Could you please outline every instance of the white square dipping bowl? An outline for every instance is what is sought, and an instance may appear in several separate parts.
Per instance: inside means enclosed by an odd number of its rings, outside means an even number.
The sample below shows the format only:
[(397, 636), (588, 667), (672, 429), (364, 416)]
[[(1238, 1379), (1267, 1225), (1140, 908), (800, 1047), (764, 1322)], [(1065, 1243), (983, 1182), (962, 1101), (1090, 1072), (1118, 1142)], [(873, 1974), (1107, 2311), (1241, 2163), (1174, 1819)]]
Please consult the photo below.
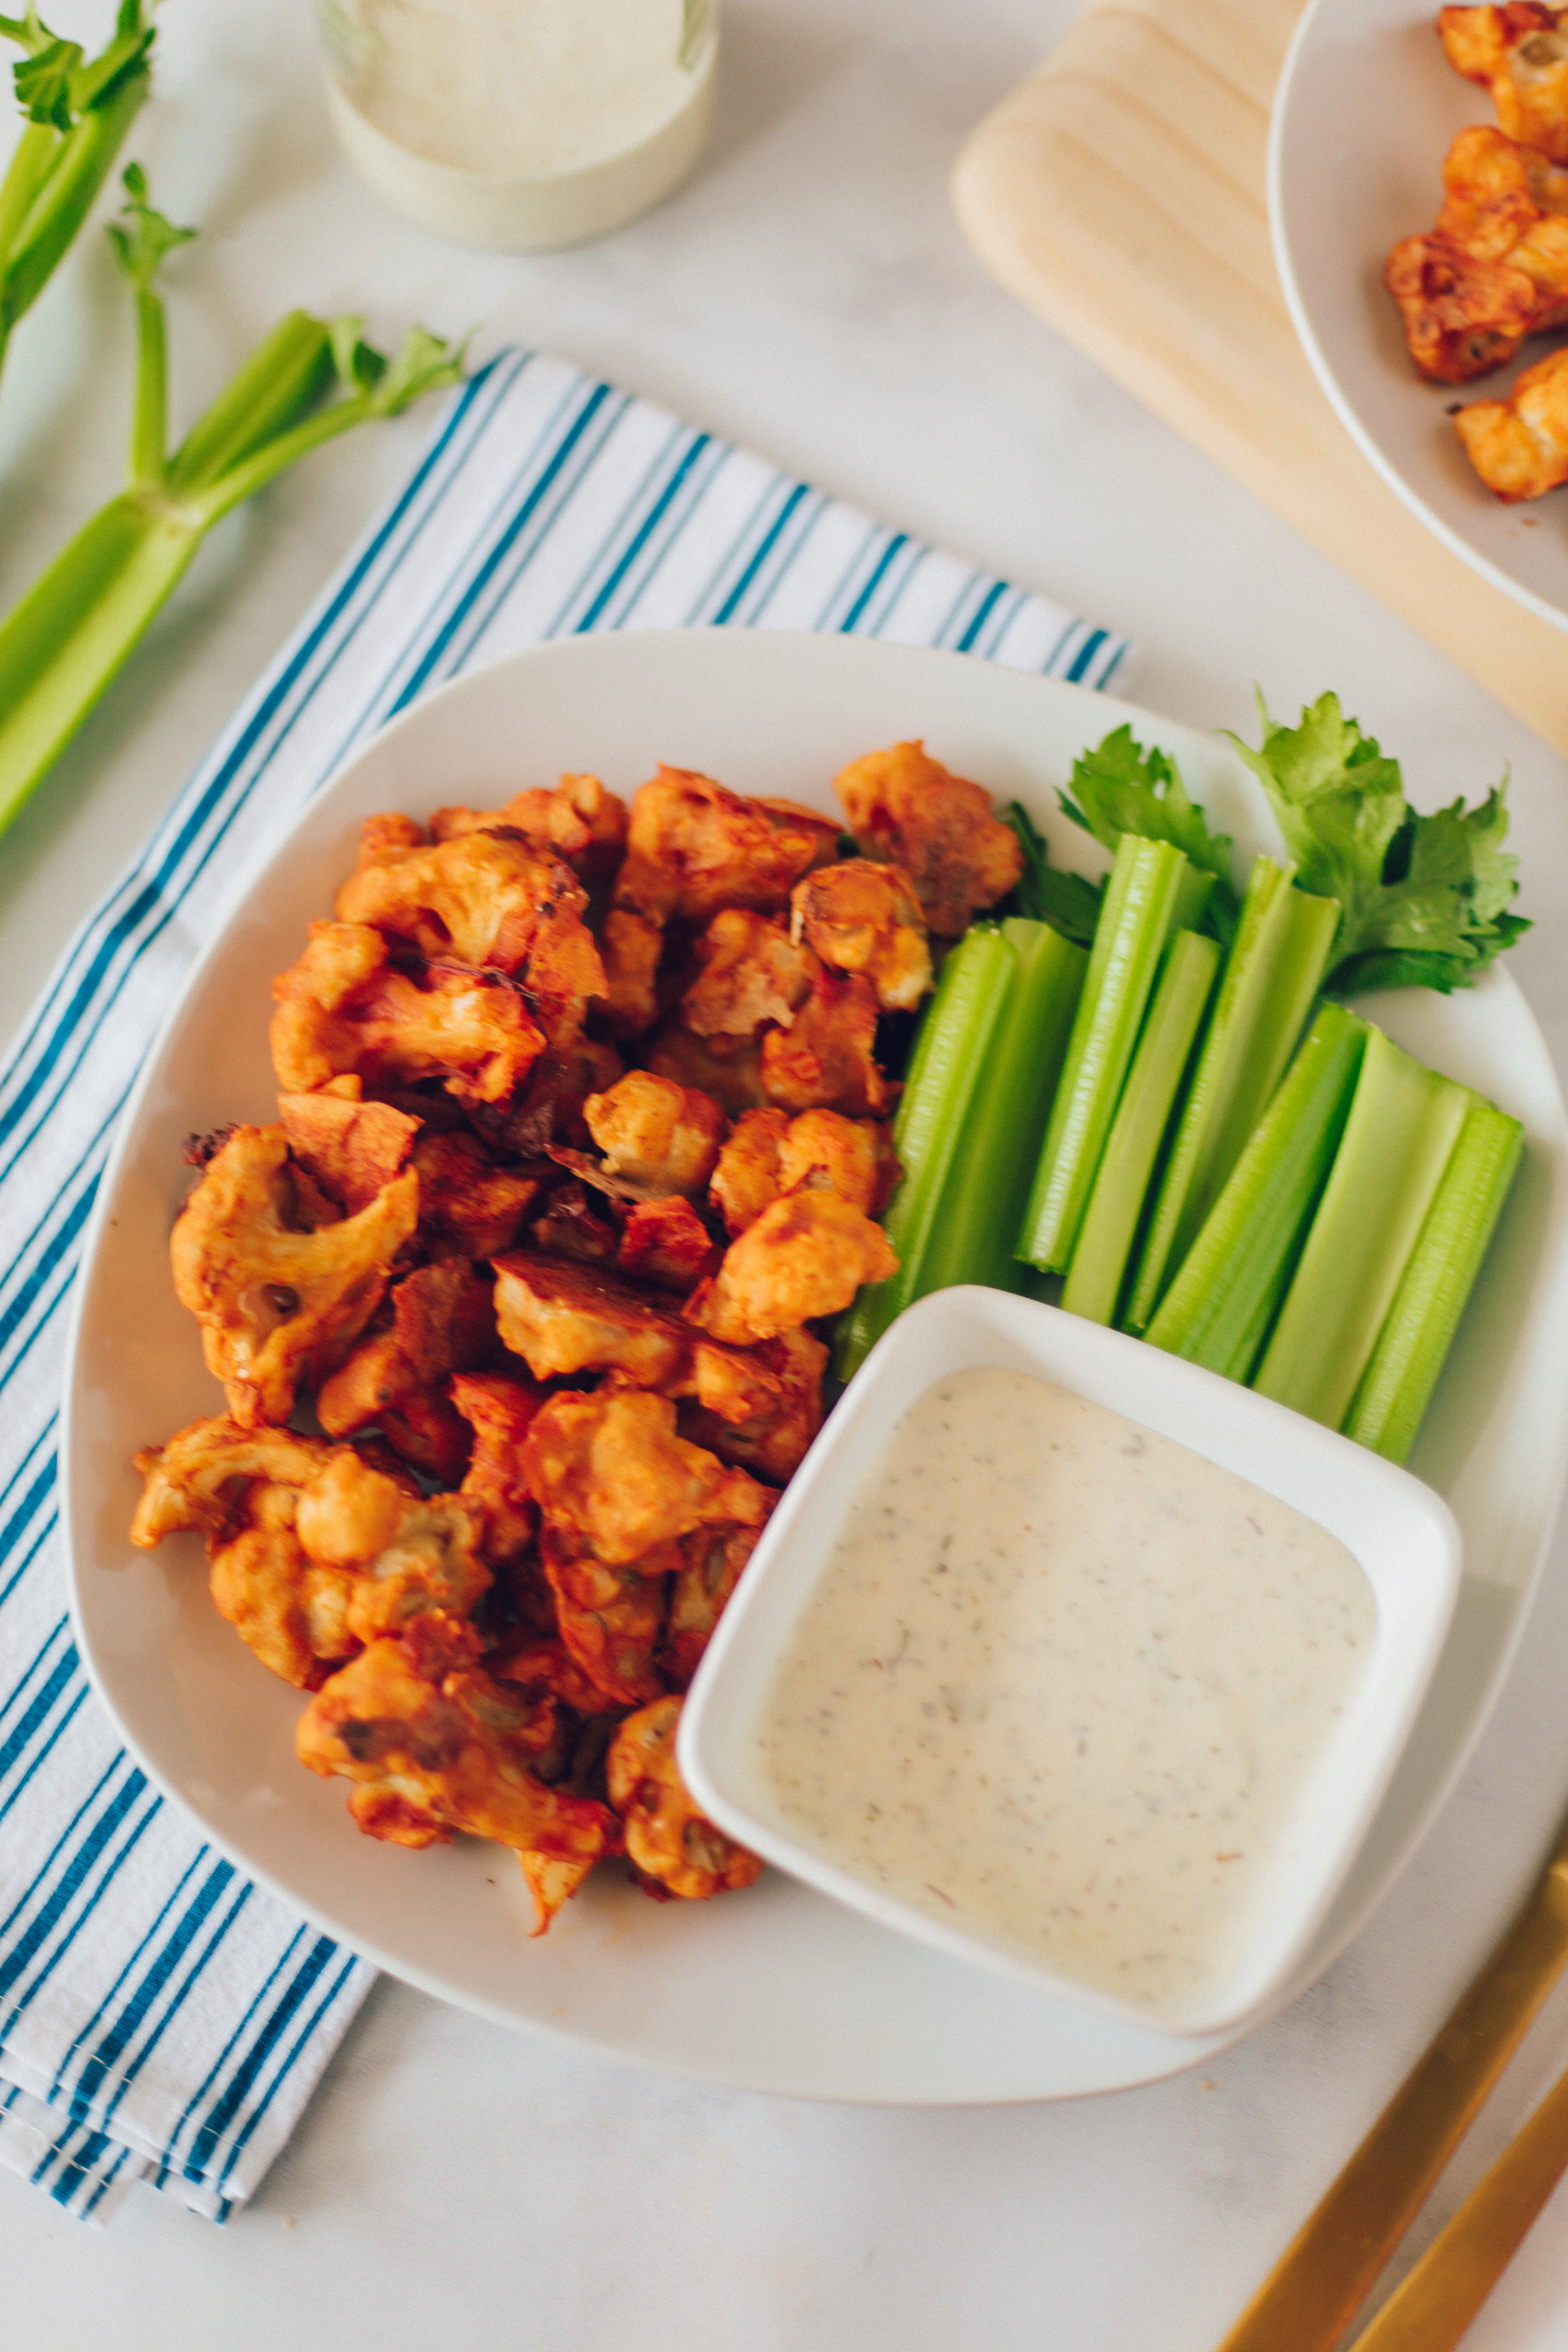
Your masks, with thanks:
[[(889, 1927), (949, 1953), (1129, 2021), (1194, 2036), (1243, 2029), (1279, 2004), (1354, 1857), (1404, 1747), (1442, 1645), (1458, 1589), (1461, 1549), (1458, 1524), (1441, 1498), (1405, 1471), (1283, 1406), (1129, 1337), (1026, 1298), (970, 1286), (931, 1295), (901, 1316), (868, 1358), (784, 1495), (711, 1641), (688, 1697), (678, 1741), (680, 1770), (698, 1804), (722, 1830), (788, 1874)], [(900, 1417), (941, 1378), (978, 1366), (1033, 1373), (1167, 1437), (1289, 1504), (1343, 1542), (1367, 1576), (1377, 1612), (1370, 1659), (1300, 1792), (1241, 1948), (1221, 1983), (1172, 2003), (1134, 2002), (1061, 1973), (984, 1934), (927, 1916), (804, 1843), (782, 1811), (757, 1761), (756, 1733), (777, 1663), (829, 1559), (842, 1521)]]

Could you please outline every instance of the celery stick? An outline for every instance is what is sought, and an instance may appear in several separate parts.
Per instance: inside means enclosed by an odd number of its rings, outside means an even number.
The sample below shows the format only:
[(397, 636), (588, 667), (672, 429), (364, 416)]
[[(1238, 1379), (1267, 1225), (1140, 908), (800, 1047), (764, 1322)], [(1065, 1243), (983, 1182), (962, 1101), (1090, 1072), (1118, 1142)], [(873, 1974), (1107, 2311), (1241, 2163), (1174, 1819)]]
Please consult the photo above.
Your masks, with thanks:
[(882, 1332), (915, 1297), (914, 1281), (931, 1236), (942, 1193), (1018, 959), (1017, 950), (1001, 927), (973, 927), (949, 955), (918, 1037), (892, 1136), (904, 1173), (883, 1223), (900, 1263), (899, 1272), (882, 1282), (864, 1286), (838, 1326), (835, 1356), (836, 1375), (847, 1381)]
[[(110, 231), (117, 258), (135, 294), (139, 353), (129, 485), (79, 531), (0, 625), (0, 833), (9, 824), (154, 619), (215, 522), (305, 453), (365, 420), (394, 415), (424, 392), (458, 380), (462, 357), (419, 330), (410, 334), (391, 363), (358, 341), (356, 320), (324, 322), (294, 312), (268, 335), (171, 460), (165, 457), (164, 312), (153, 283), (163, 256), (190, 233), (174, 228), (147, 205), (142, 173), (132, 164), (124, 174), (129, 225)], [(336, 378), (342, 397), (316, 405)]]
[(1368, 1033), (1367, 1024), (1337, 1004), (1322, 1003), (1272, 1101), (1254, 1132), (1144, 1335), (1148, 1343), (1242, 1381), (1247, 1380), (1293, 1272), (1300, 1242), (1340, 1146)]
[(14, 68), (17, 95), (27, 120), (0, 183), (0, 367), (12, 329), (40, 294), (89, 211), (135, 116), (150, 92), (153, 27), (142, 20), (141, 0), (121, 0), (114, 36), (96, 58), (83, 59), (79, 45), (52, 36), (31, 9), (24, 18), (0, 17), (0, 35), (26, 50), (26, 60)]
[(1016, 1254), (1044, 1271), (1066, 1271), (1123, 1082), (1187, 868), (1181, 851), (1127, 833), (1118, 846), (1045, 1142)]
[(1280, 1315), (1252, 1386), (1336, 1430), (1341, 1426), (1358, 1387), (1472, 1101), (1469, 1090), (1428, 1070), (1375, 1029), (1371, 1029), (1343, 1139)]
[(1172, 930), (1197, 930), (1201, 925), (1215, 890), (1216, 877), (1189, 863), (1181, 882), (1171, 922)]
[(78, 728), (185, 572), (202, 535), (177, 515), (162, 514), (138, 492), (126, 492), (110, 502), (81, 530), (0, 626), (0, 830), (4, 829)]
[(1404, 1463), (1414, 1441), (1522, 1154), (1523, 1130), (1519, 1121), (1474, 1097), (1343, 1426), (1344, 1433), (1394, 1462)]
[(1001, 926), (1018, 960), (972, 1101), (923, 1258), (911, 1271), (910, 1298), (963, 1282), (1016, 1291), (1025, 1271), (1012, 1254), (1089, 963), (1089, 953), (1043, 923), (1014, 917)]
[(1068, 1270), (1061, 1303), (1069, 1311), (1106, 1325), (1112, 1322), (1135, 1233), (1175, 1096), (1213, 987), (1220, 953), (1215, 942), (1184, 928), (1173, 935), (1095, 1180)]
[(1280, 1078), (1308, 1015), (1326, 963), (1340, 915), (1337, 901), (1308, 896), (1290, 887), (1292, 868), (1261, 856), (1255, 860), (1216, 1000), (1164, 1171), (1128, 1304), (1124, 1328), (1142, 1332), (1151, 1321), (1169, 1278), (1182, 1264)]

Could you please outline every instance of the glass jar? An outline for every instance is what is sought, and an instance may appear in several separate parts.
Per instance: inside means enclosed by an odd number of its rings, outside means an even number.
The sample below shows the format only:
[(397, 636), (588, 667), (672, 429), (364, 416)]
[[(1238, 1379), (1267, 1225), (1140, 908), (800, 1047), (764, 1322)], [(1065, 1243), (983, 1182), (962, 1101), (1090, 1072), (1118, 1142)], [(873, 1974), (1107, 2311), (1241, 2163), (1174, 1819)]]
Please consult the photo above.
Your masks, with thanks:
[(540, 250), (586, 241), (625, 224), (668, 195), (694, 165), (710, 125), (717, 50), (717, 0), (316, 0), (326, 50), (328, 95), (337, 131), (351, 159), (375, 193), (405, 217), (459, 242), (504, 250)]

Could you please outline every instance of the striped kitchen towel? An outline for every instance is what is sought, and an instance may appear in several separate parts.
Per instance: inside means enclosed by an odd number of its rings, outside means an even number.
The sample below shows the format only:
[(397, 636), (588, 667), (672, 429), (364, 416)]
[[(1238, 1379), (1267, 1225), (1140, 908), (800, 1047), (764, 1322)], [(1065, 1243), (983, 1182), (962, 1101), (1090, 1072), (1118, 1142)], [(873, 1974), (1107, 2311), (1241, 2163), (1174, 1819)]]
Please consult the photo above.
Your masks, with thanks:
[(429, 687), (537, 641), (593, 630), (709, 625), (834, 631), (956, 649), (1100, 688), (1124, 667), (1126, 641), (892, 530), (559, 361), (513, 352), (492, 362), (454, 394), (414, 475), (357, 546), (130, 868), (66, 951), (0, 1081), (0, 1174), (6, 1223), (0, 1303), (0, 2156), (72, 2212), (103, 2218), (139, 2177), (220, 2221), (256, 2189), (372, 1979), (367, 1966), (247, 1882), (125, 1755), (86, 1684), (71, 1642), (57, 1524), (55, 1444), (67, 1305), (85, 1227), (120, 1109), (184, 974), (261, 857), (348, 751)]

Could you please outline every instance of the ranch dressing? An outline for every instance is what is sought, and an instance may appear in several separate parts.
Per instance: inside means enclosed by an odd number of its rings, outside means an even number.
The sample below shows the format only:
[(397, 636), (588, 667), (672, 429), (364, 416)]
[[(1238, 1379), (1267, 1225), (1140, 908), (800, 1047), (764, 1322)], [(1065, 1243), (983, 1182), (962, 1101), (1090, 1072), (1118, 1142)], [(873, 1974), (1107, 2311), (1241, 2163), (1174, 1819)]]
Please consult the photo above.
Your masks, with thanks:
[(780, 1657), (757, 1731), (761, 1776), (787, 1827), (826, 1858), (904, 1903), (1122, 2000), (1163, 2008), (1224, 1982), (1287, 1849), (1292, 1810), (1370, 1656), (1376, 1609), (1365, 1575), (1350, 1551), (1313, 1520), (1183, 1446), (1031, 1374), (980, 1368), (944, 1377), (902, 1415), (852, 1505), (826, 1570)]
[(316, 0), (329, 63), (328, 93), (334, 121), (351, 158), (378, 194), (410, 219), (464, 242), (513, 250), (541, 250), (605, 234), (666, 196), (695, 163), (710, 121), (717, 38), (717, 0)]

